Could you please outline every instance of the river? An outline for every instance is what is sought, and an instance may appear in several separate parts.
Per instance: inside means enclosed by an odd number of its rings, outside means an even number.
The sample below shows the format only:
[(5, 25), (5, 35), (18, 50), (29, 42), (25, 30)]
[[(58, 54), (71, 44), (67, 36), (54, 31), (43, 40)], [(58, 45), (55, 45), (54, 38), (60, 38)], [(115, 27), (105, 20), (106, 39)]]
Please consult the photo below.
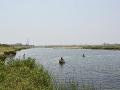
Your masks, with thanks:
[[(115, 90), (120, 90), (120, 51), (106, 50), (97, 50), (73, 49), (55, 48), (31, 48), (33, 49), (28, 49), (17, 52), (16, 57), (17, 58), (22, 58), (24, 53), (25, 53), (26, 57), (29, 57), (36, 58), (37, 63), (39, 63), (43, 65), (55, 78), (57, 80), (59, 80), (59, 82), (62, 82), (62, 80), (65, 80), (65, 82), (74, 82), (69, 80), (75, 80), (73, 81), (77, 82), (78, 86), (81, 86), (81, 83), (92, 85), (93, 85), (95, 89), (99, 89), (104, 90), (104, 89)], [(62, 57), (65, 59), (65, 63), (64, 65), (60, 65), (59, 62), (60, 57)], [(82, 56), (84, 52), (85, 56), (84, 59)]]

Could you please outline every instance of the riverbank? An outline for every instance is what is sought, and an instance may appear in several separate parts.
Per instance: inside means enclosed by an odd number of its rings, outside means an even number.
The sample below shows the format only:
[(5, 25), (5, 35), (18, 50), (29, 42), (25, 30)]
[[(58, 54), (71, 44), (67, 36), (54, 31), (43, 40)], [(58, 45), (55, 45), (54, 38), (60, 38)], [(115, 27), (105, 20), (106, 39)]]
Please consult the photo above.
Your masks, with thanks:
[(32, 48), (34, 46), (22, 45), (12, 45), (0, 44), (0, 90), (53, 90), (53, 88), (50, 75), (48, 73), (43, 67), (42, 65), (37, 65), (35, 61), (36, 60), (31, 58), (19, 60), (13, 59), (9, 59), (11, 60), (6, 61), (6, 58), (9, 56), (15, 56), (17, 51), (21, 51), (20, 50)]
[(120, 50), (120, 44), (108, 44), (104, 45), (90, 45), (82, 46), (83, 49), (96, 49), (109, 50)]
[(53, 45), (43, 46), (40, 47), (44, 48), (59, 48), (72, 49), (95, 49), (108, 50), (120, 50), (120, 44), (104, 44), (102, 45)]
[(32, 47), (33, 46), (25, 45), (10, 45), (4, 44), (0, 44), (0, 59), (4, 60), (9, 56), (11, 55), (14, 56), (16, 55), (16, 52), (24, 49), (28, 49)]
[(21, 60), (11, 60), (6, 63), (5, 62), (4, 60), (0, 59), (0, 90), (53, 90), (53, 87), (51, 82), (51, 78), (47, 71), (41, 66), (43, 65), (38, 65), (35, 63), (35, 59), (27, 58), (29, 59)]

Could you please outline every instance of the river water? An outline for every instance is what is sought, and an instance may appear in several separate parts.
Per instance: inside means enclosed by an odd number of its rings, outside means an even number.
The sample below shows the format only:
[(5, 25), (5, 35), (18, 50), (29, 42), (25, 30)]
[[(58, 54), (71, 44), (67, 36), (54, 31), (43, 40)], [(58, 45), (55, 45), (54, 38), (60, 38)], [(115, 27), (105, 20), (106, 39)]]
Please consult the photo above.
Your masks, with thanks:
[[(82, 85), (83, 83), (87, 85), (93, 85), (96, 90), (108, 90), (106, 89), (113, 90), (120, 90), (120, 51), (104, 50), (93, 50), (73, 49), (55, 48), (34, 48), (30, 49), (24, 50), (17, 52), (16, 58), (22, 58), (24, 53), (25, 53), (26, 57), (29, 57), (36, 58), (37, 63), (38, 63), (42, 64), (55, 78), (57, 83), (57, 79), (59, 83), (63, 81), (61, 80), (65, 80), (65, 82), (73, 82), (74, 79), (75, 83), (76, 81), (78, 86)], [(59, 62), (60, 57), (62, 57), (64, 58), (66, 63), (64, 65), (60, 65)], [(82, 57), (83, 53), (85, 54), (85, 58)]]

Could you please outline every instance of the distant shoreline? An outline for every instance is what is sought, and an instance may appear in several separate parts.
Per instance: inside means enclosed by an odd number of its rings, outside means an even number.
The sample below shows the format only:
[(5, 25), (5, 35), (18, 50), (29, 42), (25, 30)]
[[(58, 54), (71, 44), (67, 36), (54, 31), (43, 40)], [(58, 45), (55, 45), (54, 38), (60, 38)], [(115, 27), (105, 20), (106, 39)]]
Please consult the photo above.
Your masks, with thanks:
[(38, 46), (36, 47), (47, 48), (59, 48), (72, 49), (88, 49), (101, 50), (120, 50), (120, 44), (107, 44), (103, 45), (52, 45), (42, 46)]

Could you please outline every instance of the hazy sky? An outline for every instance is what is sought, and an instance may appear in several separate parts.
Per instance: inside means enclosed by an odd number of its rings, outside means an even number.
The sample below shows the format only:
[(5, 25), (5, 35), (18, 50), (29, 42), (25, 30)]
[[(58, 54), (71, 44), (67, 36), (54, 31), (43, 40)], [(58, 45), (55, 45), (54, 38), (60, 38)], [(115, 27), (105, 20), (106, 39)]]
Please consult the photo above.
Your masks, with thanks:
[(30, 44), (38, 44), (42, 45), (51, 44), (99, 44), (104, 42), (111, 43), (120, 43), (120, 0), (0, 0), (0, 42), (3, 43), (15, 43), (19, 42), (22, 43), (26, 43), (27, 40), (29, 40)]

